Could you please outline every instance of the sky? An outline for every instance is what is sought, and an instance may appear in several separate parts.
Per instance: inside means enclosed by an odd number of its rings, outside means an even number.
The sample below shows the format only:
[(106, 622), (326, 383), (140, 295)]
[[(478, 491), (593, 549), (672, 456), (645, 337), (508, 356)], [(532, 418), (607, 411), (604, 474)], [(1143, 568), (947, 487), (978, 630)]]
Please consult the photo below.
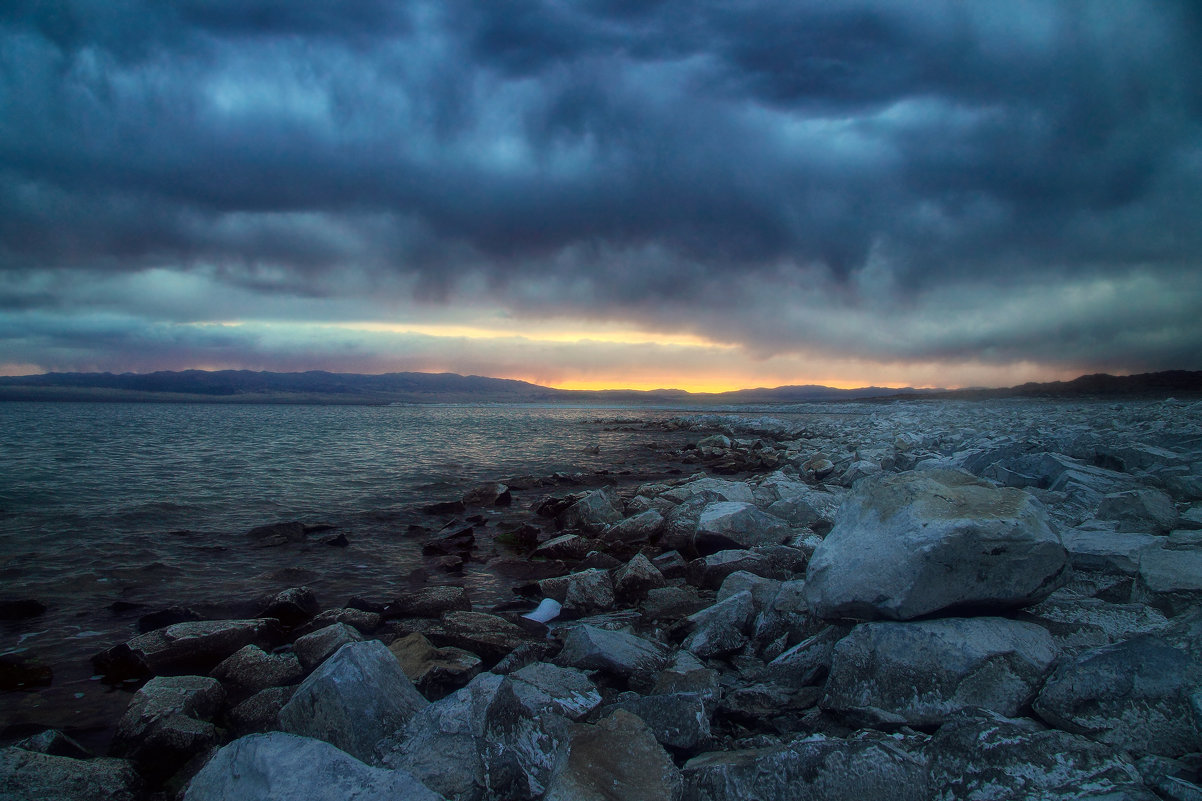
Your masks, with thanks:
[(329, 370), (341, 372), (442, 371), (522, 379), (559, 387), (716, 390), (780, 385), (999, 386), (1102, 372), (1202, 369), (1202, 10), (1197, 0), (753, 0), (403, 1), (369, 0), (5, 0), (0, 5), (0, 374), (178, 369)]

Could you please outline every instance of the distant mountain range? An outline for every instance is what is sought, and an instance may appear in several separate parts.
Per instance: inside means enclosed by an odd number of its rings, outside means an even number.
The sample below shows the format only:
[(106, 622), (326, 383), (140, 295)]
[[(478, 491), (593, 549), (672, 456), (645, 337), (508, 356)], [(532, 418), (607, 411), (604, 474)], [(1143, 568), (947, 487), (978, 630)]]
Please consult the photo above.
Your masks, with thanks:
[(655, 405), (714, 405), (771, 404), (912, 397), (951, 398), (1131, 396), (1202, 395), (1202, 371), (1171, 371), (1119, 377), (1102, 374), (1083, 376), (1068, 382), (1030, 383), (1004, 389), (930, 390), (873, 387), (842, 389), (813, 385), (749, 389), (720, 393), (690, 393), (680, 390), (561, 390), (516, 380), (442, 373), (343, 374), (320, 371), (293, 373), (188, 370), (147, 373), (52, 373), (30, 376), (0, 377), (0, 400), (153, 401), (251, 403), (319, 403), (346, 404), (514, 402), (534, 403), (613, 402)]

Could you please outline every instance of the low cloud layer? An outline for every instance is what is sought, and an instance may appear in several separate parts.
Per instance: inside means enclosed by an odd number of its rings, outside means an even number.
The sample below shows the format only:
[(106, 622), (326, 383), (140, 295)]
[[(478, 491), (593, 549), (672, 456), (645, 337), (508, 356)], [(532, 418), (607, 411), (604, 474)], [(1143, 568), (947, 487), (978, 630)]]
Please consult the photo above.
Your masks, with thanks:
[[(707, 359), (582, 342), (541, 353), (530, 328), (617, 325), (655, 337), (689, 334), (724, 346), (709, 351), (711, 369), (766, 384), (864, 375), (865, 382), (965, 384), (1106, 370), (1202, 369), (1202, 89), (1202, 11), (1190, 0), (1097, 3), (809, 2), (355, 3), (351, 8), (310, 0), (180, 2), (15, 0), (0, 14), (0, 369), (146, 369), (203, 366), (375, 370), (432, 368), (534, 377), (577, 366), (571, 381), (637, 364), (667, 375), (688, 365), (703, 384)], [(466, 324), (483, 317), (498, 322), (500, 338), (426, 338), (421, 360), (383, 335), (354, 341), (321, 323)], [(512, 336), (508, 362), (489, 351)]]

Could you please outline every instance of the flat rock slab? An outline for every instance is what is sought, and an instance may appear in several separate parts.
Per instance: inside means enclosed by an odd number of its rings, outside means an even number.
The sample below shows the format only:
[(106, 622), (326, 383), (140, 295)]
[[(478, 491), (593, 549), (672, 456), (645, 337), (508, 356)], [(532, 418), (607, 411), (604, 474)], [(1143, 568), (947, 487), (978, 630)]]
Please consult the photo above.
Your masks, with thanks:
[(966, 608), (996, 610), (1027, 605), (1041, 600), (1062, 584), (1069, 571), (1068, 555), (1048, 521), (1046, 510), (1032, 495), (1016, 489), (995, 487), (963, 471), (931, 470), (888, 475), (859, 482), (840, 509), (834, 528), (816, 549), (807, 569), (805, 591), (811, 610), (820, 617), (906, 620), (939, 612)]
[(629, 633), (618, 631), (610, 631), (589, 625), (579, 625), (568, 630), (564, 637), (564, 646), (557, 659), (560, 664), (587, 670), (598, 670), (625, 678), (654, 673), (663, 668), (667, 661), (667, 653), (664, 646)]
[(139, 669), (152, 675), (175, 675), (206, 672), (247, 644), (269, 645), (279, 639), (279, 622), (271, 617), (261, 619), (200, 621), (178, 623), (138, 636), (98, 656), (95, 661), (101, 672), (108, 673), (127, 671), (136, 673)]
[(975, 706), (1010, 716), (1020, 713), (1035, 695), (1057, 656), (1051, 635), (1038, 625), (999, 618), (976, 618), (951, 618), (925, 621), (862, 623), (836, 644), (821, 706), (826, 709), (859, 715), (870, 723), (938, 725), (950, 714)]
[(245, 736), (220, 749), (192, 780), (183, 797), (185, 801), (269, 801), (299, 799), (311, 801), (442, 801), (442, 797), (434, 793), (408, 772), (372, 767), (325, 742), (281, 732)]
[(0, 750), (0, 797), (8, 801), (94, 801), (99, 798), (108, 801), (137, 801), (142, 798), (141, 781), (130, 762), (120, 759), (104, 758), (84, 760), (38, 753), (12, 747)]

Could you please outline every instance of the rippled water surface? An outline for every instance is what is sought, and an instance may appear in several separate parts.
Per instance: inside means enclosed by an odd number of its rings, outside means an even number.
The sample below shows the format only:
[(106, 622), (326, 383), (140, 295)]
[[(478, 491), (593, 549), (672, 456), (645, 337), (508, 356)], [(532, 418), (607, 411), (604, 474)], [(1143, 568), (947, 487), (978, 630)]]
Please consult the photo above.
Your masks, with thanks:
[[(517, 475), (609, 469), (637, 471), (651, 435), (596, 422), (625, 413), (589, 408), (428, 406), (400, 407), (148, 404), (0, 403), (0, 596), (38, 599), (50, 608), (38, 620), (0, 625), (0, 653), (32, 656), (56, 667), (52, 690), (0, 697), (1, 725), (38, 719), (38, 707), (53, 706), (57, 717), (79, 695), (76, 723), (85, 729), (104, 704), (96, 701), (86, 656), (129, 637), (136, 614), (174, 604), (197, 606), (237, 601), (302, 583), (314, 587), (325, 606), (341, 604), (354, 592), (385, 599), (390, 592), (443, 576), (427, 576), (411, 523), (432, 524), (414, 510), (428, 502), (459, 498), (474, 483)], [(329, 547), (319, 537), (278, 548), (251, 549), (245, 532), (254, 526), (284, 520), (331, 523), (348, 536), (350, 547)], [(509, 588), (476, 565), (470, 565), (463, 580), (483, 604), (505, 598)], [(495, 527), (550, 490), (519, 492), (515, 511), (485, 510)], [(638, 410), (640, 419), (668, 413)]]

